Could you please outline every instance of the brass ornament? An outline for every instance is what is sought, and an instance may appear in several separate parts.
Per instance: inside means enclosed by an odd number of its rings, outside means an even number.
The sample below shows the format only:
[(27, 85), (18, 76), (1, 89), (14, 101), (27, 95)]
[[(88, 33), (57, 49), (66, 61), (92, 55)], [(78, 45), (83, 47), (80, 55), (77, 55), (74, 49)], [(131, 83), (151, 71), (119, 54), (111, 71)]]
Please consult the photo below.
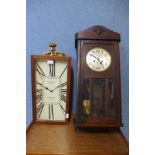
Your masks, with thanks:
[(55, 51), (56, 49), (56, 45), (57, 47), (56, 43), (52, 42), (50, 44), (49, 42), (49, 47), (50, 51), (49, 52), (45, 52), (43, 53), (44, 55), (55, 56), (64, 56), (65, 54), (61, 51), (57, 52)]
[(86, 99), (84, 100), (83, 101), (83, 113), (87, 115), (89, 115), (91, 111), (91, 101)]

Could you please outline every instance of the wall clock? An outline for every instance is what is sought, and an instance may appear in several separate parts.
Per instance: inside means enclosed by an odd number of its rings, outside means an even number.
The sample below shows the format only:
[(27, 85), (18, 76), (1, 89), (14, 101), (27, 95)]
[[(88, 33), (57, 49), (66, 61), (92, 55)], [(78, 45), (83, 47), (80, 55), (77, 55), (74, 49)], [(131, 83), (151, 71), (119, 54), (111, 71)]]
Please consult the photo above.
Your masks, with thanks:
[(120, 34), (112, 31), (102, 26), (97, 25), (80, 32), (76, 33), (75, 38), (75, 45), (77, 52), (77, 57), (78, 61), (77, 68), (77, 94), (76, 125), (79, 127), (118, 127), (122, 126), (121, 115), (121, 95), (120, 72), (120, 59), (119, 50)]
[(32, 91), (33, 113), (33, 120), (37, 122), (43, 122), (50, 123), (63, 124), (68, 122), (69, 116), (69, 109), (70, 93), (71, 71), (71, 57), (61, 56), (54, 55), (56, 56), (42, 55), (33, 55), (31, 56), (32, 78)]

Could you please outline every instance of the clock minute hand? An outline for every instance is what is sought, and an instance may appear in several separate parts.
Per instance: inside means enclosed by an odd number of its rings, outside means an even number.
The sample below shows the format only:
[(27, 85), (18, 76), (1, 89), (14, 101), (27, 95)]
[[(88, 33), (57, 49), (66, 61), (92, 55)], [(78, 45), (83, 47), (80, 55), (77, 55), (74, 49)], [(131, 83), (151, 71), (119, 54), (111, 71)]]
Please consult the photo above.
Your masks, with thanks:
[(63, 83), (59, 85), (53, 89), (51, 90), (47, 87), (43, 87), (46, 89), (50, 91), (51, 93), (56, 89), (60, 87), (63, 87), (68, 84), (67, 83), (66, 81), (65, 83)]
[(92, 54), (91, 55), (91, 56), (97, 59), (102, 66), (103, 59), (101, 62), (100, 59), (96, 57)]
[(48, 87), (44, 87), (44, 88), (52, 93), (53, 91), (59, 87), (58, 85), (57, 87), (52, 90), (51, 91)]
[(60, 87), (63, 87), (67, 85), (67, 82), (65, 82), (61, 84), (56, 87), (52, 90), (50, 91), (52, 92), (56, 89)]
[(92, 54), (90, 55), (95, 58), (99, 61), (99, 58), (98, 58)]
[(52, 91), (51, 89), (50, 92), (52, 92), (60, 86), (55, 87)]

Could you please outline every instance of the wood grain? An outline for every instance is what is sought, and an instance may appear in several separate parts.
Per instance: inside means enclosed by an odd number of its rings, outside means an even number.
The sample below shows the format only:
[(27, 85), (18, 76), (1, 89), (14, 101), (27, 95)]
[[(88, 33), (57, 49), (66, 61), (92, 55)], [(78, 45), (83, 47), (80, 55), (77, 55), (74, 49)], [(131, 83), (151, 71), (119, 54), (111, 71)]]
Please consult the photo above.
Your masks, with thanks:
[(109, 130), (92, 131), (82, 130), (75, 128), (73, 121), (73, 117), (68, 126), (64, 125), (59, 125), (37, 124), (33, 124), (28, 131), (26, 137), (27, 138), (26, 145), (26, 149), (27, 155), (128, 155), (128, 146), (122, 135), (121, 131), (117, 129)]

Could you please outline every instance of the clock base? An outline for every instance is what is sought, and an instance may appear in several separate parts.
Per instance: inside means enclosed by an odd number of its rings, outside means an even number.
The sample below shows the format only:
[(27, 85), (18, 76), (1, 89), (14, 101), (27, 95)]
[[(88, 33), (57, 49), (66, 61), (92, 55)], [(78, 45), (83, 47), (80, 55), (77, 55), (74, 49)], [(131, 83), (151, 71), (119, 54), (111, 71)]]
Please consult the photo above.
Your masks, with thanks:
[(103, 128), (101, 129), (106, 128), (118, 128), (123, 127), (123, 123), (120, 123), (109, 120), (94, 120), (96, 119), (92, 120), (94, 119), (88, 120), (79, 120), (81, 121), (75, 119), (75, 124), (78, 129), (78, 127), (81, 128)]

